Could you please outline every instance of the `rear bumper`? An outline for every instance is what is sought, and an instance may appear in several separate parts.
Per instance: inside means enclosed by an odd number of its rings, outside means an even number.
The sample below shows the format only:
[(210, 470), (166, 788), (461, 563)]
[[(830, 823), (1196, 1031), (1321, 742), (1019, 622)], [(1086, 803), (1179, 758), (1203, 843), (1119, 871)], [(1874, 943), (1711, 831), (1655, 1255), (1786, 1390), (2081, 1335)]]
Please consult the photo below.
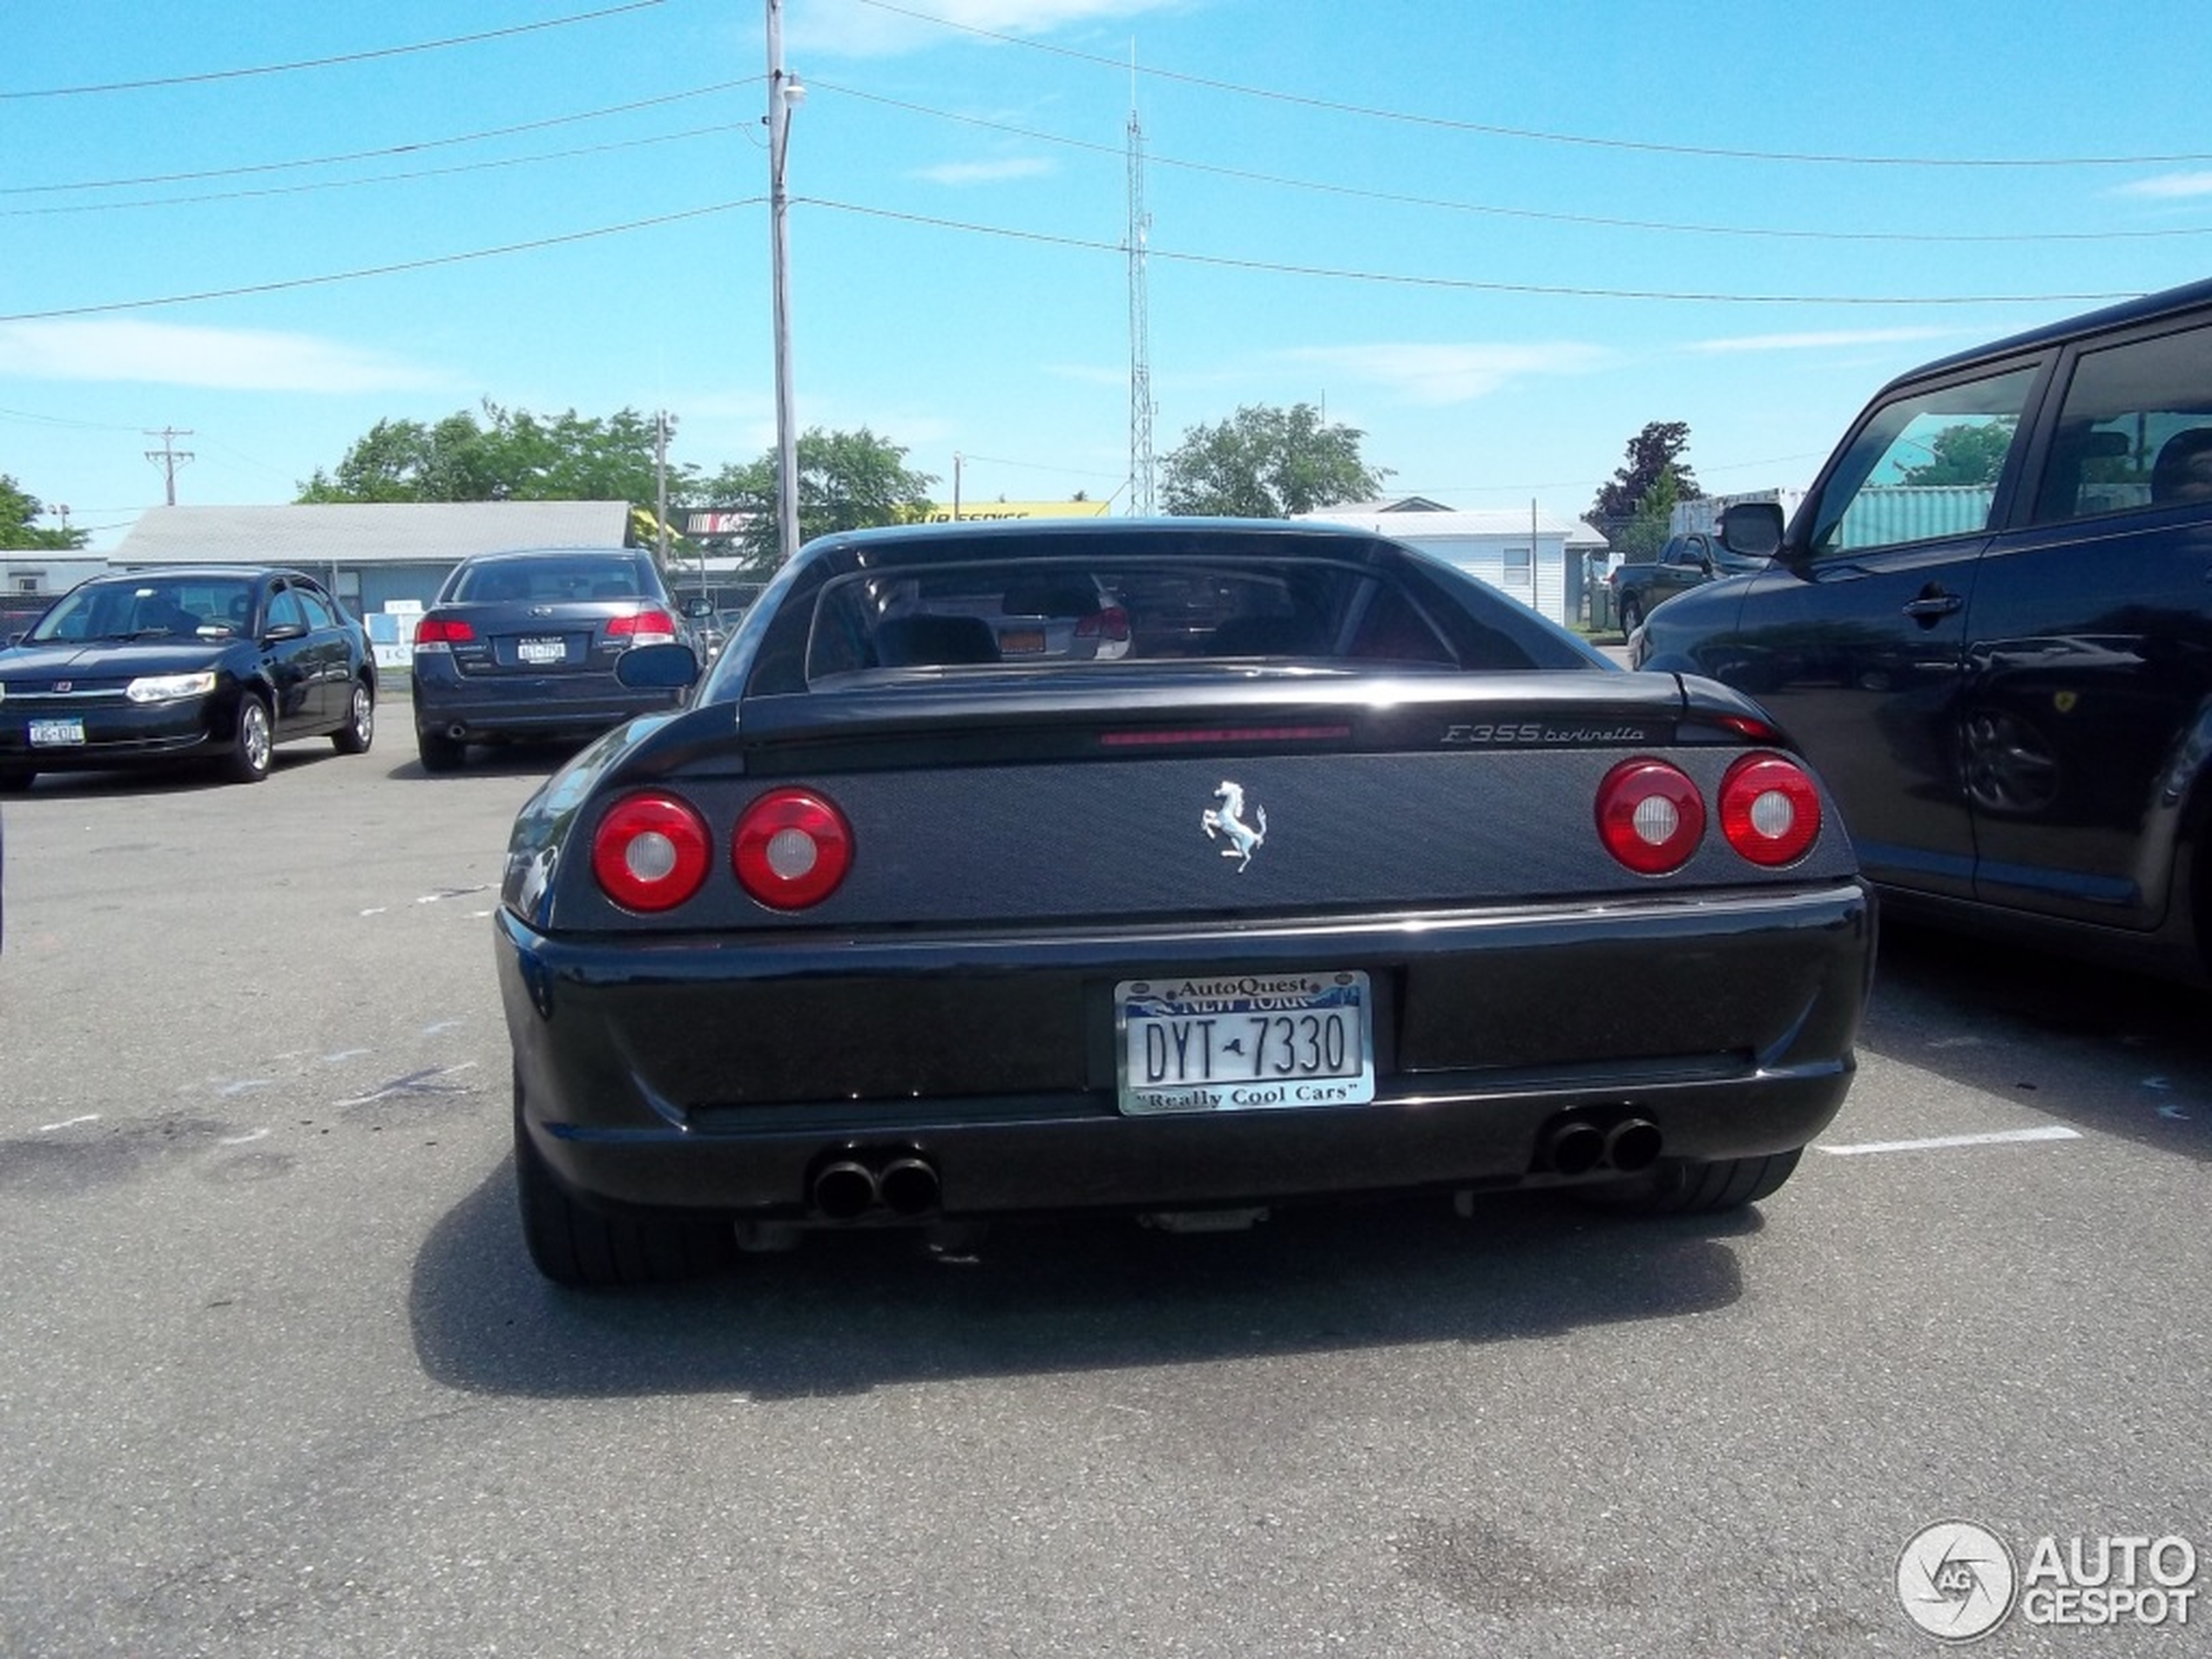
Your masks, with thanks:
[[(1555, 1185), (1615, 1175), (1604, 1166), (1573, 1177), (1550, 1168), (1542, 1146), (1560, 1121), (1656, 1123), (1664, 1157), (1710, 1161), (1803, 1147), (1832, 1120), (1847, 1090), (1871, 961), (1873, 916), (1866, 889), (1855, 881), (1680, 901), (1122, 934), (974, 933), (956, 937), (842, 939), (824, 947), (723, 937), (641, 943), (547, 939), (500, 912), (496, 953), (527, 1135), (547, 1166), (579, 1201), (601, 1208), (683, 1209), (765, 1220), (808, 1220), (813, 1179), (828, 1161), (920, 1157), (934, 1170), (942, 1216), (1213, 1205), (1403, 1189)], [(1376, 984), (1377, 1098), (1372, 1104), (1132, 1118), (1116, 1109), (1111, 985), (1132, 976), (1365, 968)]]
[(640, 691), (624, 687), (610, 674), (461, 676), (448, 666), (426, 672), (419, 664), (410, 684), (416, 729), (468, 741), (489, 742), (506, 738), (544, 738), (593, 736), (640, 714), (667, 711), (678, 700), (665, 691)]

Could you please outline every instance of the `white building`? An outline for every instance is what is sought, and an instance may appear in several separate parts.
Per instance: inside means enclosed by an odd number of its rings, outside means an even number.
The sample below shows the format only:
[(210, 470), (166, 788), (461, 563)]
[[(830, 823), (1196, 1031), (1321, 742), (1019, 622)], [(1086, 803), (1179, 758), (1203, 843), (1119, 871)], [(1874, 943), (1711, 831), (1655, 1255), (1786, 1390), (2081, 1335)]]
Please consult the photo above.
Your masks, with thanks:
[(1453, 510), (1419, 496), (1393, 502), (1345, 504), (1297, 516), (1308, 520), (1341, 523), (1388, 536), (1454, 564), (1564, 626), (1582, 620), (1588, 556), (1604, 552), (1607, 540), (1586, 522), (1535, 509)]

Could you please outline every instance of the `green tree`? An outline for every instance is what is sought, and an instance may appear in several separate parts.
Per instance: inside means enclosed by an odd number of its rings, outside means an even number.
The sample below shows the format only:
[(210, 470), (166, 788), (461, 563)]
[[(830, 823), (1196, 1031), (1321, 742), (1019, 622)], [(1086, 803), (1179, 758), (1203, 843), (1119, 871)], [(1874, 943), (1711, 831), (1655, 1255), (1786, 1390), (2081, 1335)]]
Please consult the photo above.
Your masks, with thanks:
[(1899, 481), (1905, 485), (1984, 485), (1995, 483), (2014, 434), (2015, 417), (2001, 416), (1987, 420), (1954, 423), (1938, 431), (1928, 444), (1929, 462), (1903, 469)]
[(1161, 499), (1169, 514), (1271, 517), (1285, 517), (1378, 495), (1389, 471), (1364, 465), (1359, 445), (1365, 433), (1345, 426), (1326, 424), (1315, 407), (1302, 402), (1287, 408), (1247, 405), (1219, 425), (1193, 427), (1163, 463)]
[[(352, 445), (331, 475), (319, 469), (301, 489), (302, 502), (617, 500), (644, 504), (656, 499), (656, 421), (627, 407), (608, 419), (579, 416), (572, 408), (550, 419), (485, 401), (478, 415), (463, 410), (431, 425), (412, 421), (381, 421)], [(681, 494), (695, 469), (676, 467), (670, 473), (671, 494)]]
[(1635, 518), (1647, 496), (1663, 474), (1671, 475), (1677, 500), (1696, 498), (1702, 494), (1690, 468), (1680, 459), (1690, 442), (1688, 423), (1653, 421), (1628, 442), (1624, 463), (1597, 493), (1589, 516), (1600, 527), (1616, 537), (1622, 527)]
[[(831, 431), (814, 427), (797, 437), (799, 533), (801, 543), (836, 531), (894, 524), (914, 519), (927, 509), (937, 476), (907, 468), (907, 449), (868, 430)], [(750, 520), (739, 543), (738, 555), (755, 575), (772, 573), (780, 560), (777, 520), (777, 454), (772, 450), (757, 461), (730, 465), (689, 487), (688, 499), (747, 513)]]
[(1669, 536), (1673, 508), (1683, 498), (1674, 469), (1663, 466), (1644, 491), (1633, 516), (1612, 538), (1612, 546), (1631, 560), (1655, 559)]
[(35, 523), (46, 511), (42, 501), (23, 490), (10, 475), (0, 474), (0, 550), (64, 550), (83, 548), (89, 540), (89, 532), (80, 529), (42, 529)]

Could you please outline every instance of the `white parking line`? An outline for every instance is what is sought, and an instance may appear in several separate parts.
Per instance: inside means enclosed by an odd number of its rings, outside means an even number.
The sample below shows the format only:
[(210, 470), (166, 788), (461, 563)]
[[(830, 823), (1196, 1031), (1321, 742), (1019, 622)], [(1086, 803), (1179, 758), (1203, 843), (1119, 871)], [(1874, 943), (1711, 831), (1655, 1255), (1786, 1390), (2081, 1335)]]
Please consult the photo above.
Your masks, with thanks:
[(1975, 1146), (2081, 1139), (2079, 1130), (2054, 1125), (2013, 1131), (1992, 1132), (1924, 1139), (1837, 1145), (1816, 1143), (1812, 1150), (1835, 1156), (1847, 1156), (1940, 1150)]

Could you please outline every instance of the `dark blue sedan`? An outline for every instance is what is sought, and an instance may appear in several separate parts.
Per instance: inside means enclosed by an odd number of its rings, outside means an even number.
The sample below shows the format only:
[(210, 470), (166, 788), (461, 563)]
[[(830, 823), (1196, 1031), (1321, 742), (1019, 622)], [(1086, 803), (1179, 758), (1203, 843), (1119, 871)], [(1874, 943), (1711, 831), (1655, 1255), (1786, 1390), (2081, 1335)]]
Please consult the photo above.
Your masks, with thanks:
[(267, 775), (275, 744), (326, 736), (341, 753), (368, 751), (374, 732), (376, 670), (366, 632), (314, 578), (295, 570), (213, 565), (95, 577), (55, 602), (24, 636), (0, 653), (0, 791), (22, 792), (40, 772), (104, 770), (147, 763), (210, 762), (233, 782), (258, 782)]

